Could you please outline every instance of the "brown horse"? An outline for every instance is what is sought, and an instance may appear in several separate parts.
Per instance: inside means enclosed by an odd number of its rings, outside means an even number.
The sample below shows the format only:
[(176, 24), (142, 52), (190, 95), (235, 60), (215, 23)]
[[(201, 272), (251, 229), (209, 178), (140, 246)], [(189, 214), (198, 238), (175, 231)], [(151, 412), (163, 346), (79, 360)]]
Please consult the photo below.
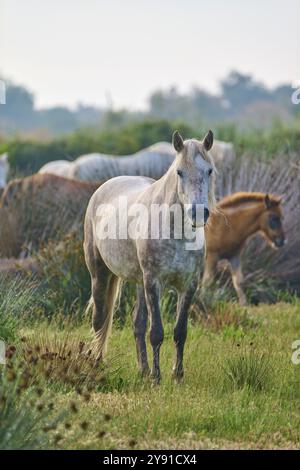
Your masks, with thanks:
[(282, 224), (282, 220), (283, 216), (281, 204), (281, 197), (258, 192), (254, 193), (250, 192), (239, 192), (222, 199), (211, 214), (210, 220), (205, 228), (206, 250), (205, 266), (203, 280), (203, 285), (207, 285), (213, 278), (217, 270), (218, 261), (224, 260), (228, 261), (232, 277), (234, 287), (237, 293), (240, 304), (245, 306), (246, 302), (246, 297), (241, 286), (243, 280), (243, 276), (241, 266), (241, 254), (248, 239), (258, 233), (262, 235), (273, 248), (281, 248), (285, 243), (285, 236)]
[(83, 228), (83, 218), (89, 199), (101, 183), (90, 183), (75, 181), (54, 175), (48, 174), (36, 174), (20, 179), (16, 179), (9, 182), (0, 198), (0, 258), (22, 257), (26, 251), (35, 252), (39, 250), (40, 246), (52, 239), (60, 240), (73, 230), (82, 236)]

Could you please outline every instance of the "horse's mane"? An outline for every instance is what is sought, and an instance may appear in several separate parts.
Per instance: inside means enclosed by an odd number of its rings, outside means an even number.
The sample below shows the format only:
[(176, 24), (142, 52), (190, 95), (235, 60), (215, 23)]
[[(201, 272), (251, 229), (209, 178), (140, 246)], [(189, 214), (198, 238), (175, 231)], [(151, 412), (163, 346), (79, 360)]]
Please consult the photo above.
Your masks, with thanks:
[[(241, 204), (250, 203), (260, 203), (264, 202), (267, 193), (257, 192), (238, 192), (231, 195), (226, 196), (216, 205), (220, 208), (228, 208), (235, 207)], [(279, 197), (269, 193), (269, 196), (271, 203), (277, 204), (281, 201)]]
[(210, 152), (205, 151), (203, 147), (202, 142), (197, 140), (198, 139), (189, 139), (184, 141), (185, 144), (191, 156), (194, 156), (200, 151), (203, 158), (212, 166), (213, 170), (209, 192), (209, 204), (212, 209), (216, 204), (215, 195), (215, 179), (217, 171), (215, 166), (214, 161)]

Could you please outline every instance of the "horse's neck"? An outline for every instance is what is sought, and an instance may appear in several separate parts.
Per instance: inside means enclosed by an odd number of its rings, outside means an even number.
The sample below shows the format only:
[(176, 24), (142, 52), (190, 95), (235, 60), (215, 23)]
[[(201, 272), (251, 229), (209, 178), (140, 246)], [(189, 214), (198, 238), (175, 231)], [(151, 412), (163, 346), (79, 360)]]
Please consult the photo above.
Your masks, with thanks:
[(263, 211), (263, 207), (261, 202), (255, 203), (254, 204), (253, 208), (248, 207), (246, 210), (243, 206), (243, 202), (241, 202), (241, 205), (234, 208), (227, 208), (224, 210), (225, 214), (228, 212), (229, 218), (233, 217), (238, 219), (238, 224), (233, 224), (239, 226), (238, 234), (241, 238), (243, 242), (260, 230), (260, 226), (259, 219), (261, 214)]
[(154, 196), (156, 200), (155, 202), (162, 203), (166, 203), (170, 205), (180, 203), (178, 195), (177, 186), (177, 181), (174, 175), (173, 164), (166, 173), (157, 181), (153, 185), (154, 192)]

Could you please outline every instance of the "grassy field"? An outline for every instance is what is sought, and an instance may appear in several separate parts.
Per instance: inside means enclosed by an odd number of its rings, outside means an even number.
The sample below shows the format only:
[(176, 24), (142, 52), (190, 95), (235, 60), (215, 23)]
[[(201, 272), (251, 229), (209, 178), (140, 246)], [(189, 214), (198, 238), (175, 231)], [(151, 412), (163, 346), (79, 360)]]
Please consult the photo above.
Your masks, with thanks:
[[(291, 296), (300, 291), (299, 236), (299, 174), (298, 170), (299, 130), (282, 128), (280, 132), (274, 128), (269, 136), (255, 133), (241, 136), (220, 133), (218, 137), (235, 142), (240, 157), (236, 166), (218, 177), (218, 196), (241, 190), (257, 190), (284, 194), (285, 226), (289, 242), (285, 248), (274, 252), (259, 240), (253, 240), (248, 244), (243, 261), (247, 297), (250, 302), (260, 304), (242, 309), (233, 301), (236, 297), (226, 276), (201, 298), (197, 297), (191, 315), (185, 358), (185, 377), (182, 383), (174, 383), (171, 378), (172, 364), (175, 352), (172, 337), (173, 326), (174, 296), (164, 297), (162, 304), (165, 338), (161, 351), (162, 381), (160, 386), (153, 385), (149, 379), (142, 379), (137, 372), (135, 347), (130, 318), (132, 300), (130, 288), (126, 320), (116, 315), (105, 366), (95, 368), (92, 346), (93, 336), (89, 319), (82, 314), (90, 293), (90, 278), (85, 268), (80, 234), (67, 234), (58, 250), (55, 242), (42, 246), (37, 256), (43, 269), (39, 278), (0, 277), (0, 337), (7, 345), (7, 366), (0, 365), (0, 448), (103, 449), (136, 449), (300, 448), (300, 367), (291, 362), (293, 341), (300, 339), (300, 300)], [(32, 172), (41, 163), (41, 146), (33, 143), (27, 147), (20, 141), (12, 155), (13, 171), (25, 171), (30, 156)], [(86, 148), (77, 147), (82, 137), (74, 135), (66, 147), (75, 154), (101, 147), (87, 136)], [(152, 136), (152, 125), (147, 124), (149, 142), (166, 139), (162, 133)], [(44, 157), (48, 162), (48, 155), (56, 155), (55, 146), (45, 144)], [(137, 148), (148, 145), (148, 141), (135, 141)], [(266, 172), (265, 155), (273, 157)], [(205, 319), (199, 314), (202, 308), (209, 316)]]
[(88, 319), (64, 317), (59, 313), (50, 321), (35, 314), (25, 318), (23, 313), (5, 320), (0, 316), (1, 337), (6, 337), (8, 345), (8, 363), (1, 377), (0, 415), (1, 419), (0, 443), (2, 448), (34, 448), (93, 449), (108, 448), (112, 449), (141, 448), (155, 449), (208, 448), (300, 448), (300, 367), (291, 363), (293, 341), (300, 338), (300, 301), (263, 305), (242, 310), (233, 303), (222, 303), (213, 313), (209, 321), (191, 320), (185, 356), (186, 374), (182, 384), (174, 383), (170, 377), (174, 352), (171, 320), (165, 317), (165, 338), (162, 348), (162, 384), (156, 387), (147, 379), (140, 378), (137, 371), (134, 340), (129, 317), (123, 329), (114, 325), (105, 367), (95, 371), (89, 345), (93, 337)]

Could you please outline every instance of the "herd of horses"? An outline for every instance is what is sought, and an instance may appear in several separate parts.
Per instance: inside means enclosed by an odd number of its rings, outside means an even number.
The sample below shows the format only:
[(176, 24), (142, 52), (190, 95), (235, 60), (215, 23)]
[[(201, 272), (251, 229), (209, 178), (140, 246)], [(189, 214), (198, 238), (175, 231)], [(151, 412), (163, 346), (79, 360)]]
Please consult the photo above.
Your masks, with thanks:
[[(178, 379), (183, 378), (183, 354), (187, 333), (188, 311), (197, 288), (205, 289), (214, 280), (220, 261), (226, 261), (231, 272), (233, 282), (240, 304), (246, 305), (246, 298), (242, 285), (241, 253), (248, 239), (259, 232), (273, 248), (281, 248), (286, 241), (282, 224), (283, 214), (280, 196), (264, 193), (238, 192), (215, 202), (215, 180), (219, 171), (226, 171), (226, 166), (233, 164), (235, 157), (233, 144), (214, 140), (213, 134), (210, 130), (201, 141), (194, 139), (186, 140), (176, 131), (173, 135), (172, 144), (162, 142), (129, 156), (117, 157), (99, 154), (84, 155), (73, 162), (57, 161), (48, 163), (35, 175), (6, 182), (8, 171), (7, 155), (0, 157), (0, 187), (2, 191), (0, 203), (0, 273), (11, 266), (10, 260), (35, 266), (33, 254), (38, 251), (41, 240), (45, 243), (55, 237), (59, 232), (65, 235), (74, 230), (83, 235), (85, 260), (91, 279), (91, 294), (92, 322), (96, 335), (97, 361), (101, 361), (104, 355), (112, 322), (115, 303), (123, 280), (136, 283), (136, 302), (133, 315), (133, 326), (140, 372), (144, 375), (150, 374), (155, 382), (160, 382), (160, 348), (163, 341), (164, 333), (160, 310), (160, 295), (165, 285), (172, 286), (178, 294), (174, 340), (177, 353), (172, 374)], [(135, 218), (125, 217), (118, 205), (121, 197), (126, 198), (128, 214), (137, 205), (150, 211), (154, 205), (182, 208), (182, 220), (196, 240), (205, 240), (205, 249), (200, 245), (191, 250), (186, 248), (190, 239), (184, 230), (179, 238), (171, 222), (169, 237), (163, 237), (159, 227), (159, 236), (152, 238), (148, 224), (140, 237), (140, 228), (145, 225), (145, 219), (137, 212)], [(153, 355), (151, 371), (148, 362), (146, 342), (146, 333), (148, 320), (150, 324), (150, 339)], [(112, 221), (113, 214), (117, 216), (117, 229), (114, 237), (108, 237), (104, 230)], [(200, 268), (204, 257), (204, 273)], [(162, 225), (167, 221), (162, 214)], [(202, 216), (198, 217), (199, 206)], [(103, 207), (112, 209), (98, 210)]]

